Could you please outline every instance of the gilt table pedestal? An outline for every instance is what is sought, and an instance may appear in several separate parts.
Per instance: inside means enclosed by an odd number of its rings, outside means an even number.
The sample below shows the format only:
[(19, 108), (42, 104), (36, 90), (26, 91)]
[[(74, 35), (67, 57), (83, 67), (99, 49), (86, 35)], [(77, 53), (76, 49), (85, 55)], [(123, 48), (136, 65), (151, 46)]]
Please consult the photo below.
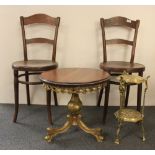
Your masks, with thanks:
[(79, 128), (95, 137), (98, 142), (102, 142), (104, 138), (101, 132), (102, 132), (101, 128), (90, 128), (82, 121), (82, 117), (80, 113), (82, 105), (82, 103), (79, 97), (80, 92), (81, 93), (83, 94), (99, 90), (104, 87), (109, 79), (110, 75), (106, 72), (99, 70), (95, 69), (77, 68), (68, 68), (70, 69), (64, 68), (66, 69), (58, 69), (42, 73), (40, 78), (46, 90), (51, 90), (56, 92), (67, 93), (72, 94), (72, 95), (67, 107), (68, 107), (69, 114), (67, 116), (67, 120), (65, 124), (62, 127), (58, 128), (47, 128), (47, 136), (45, 136), (45, 140), (49, 142), (51, 142), (54, 137), (59, 134), (62, 133), (66, 132), (72, 125), (74, 126), (78, 126)]

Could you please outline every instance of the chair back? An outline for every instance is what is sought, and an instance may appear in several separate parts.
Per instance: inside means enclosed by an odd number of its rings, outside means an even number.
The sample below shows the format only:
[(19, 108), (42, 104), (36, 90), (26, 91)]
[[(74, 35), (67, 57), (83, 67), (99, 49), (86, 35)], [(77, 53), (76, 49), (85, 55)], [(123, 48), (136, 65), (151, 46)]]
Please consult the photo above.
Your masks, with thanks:
[[(26, 61), (28, 60), (27, 47), (28, 44), (41, 43), (45, 43), (53, 45), (53, 47), (52, 58), (51, 58), (53, 62), (55, 62), (56, 56), (56, 48), (57, 42), (58, 30), (60, 21), (60, 17), (52, 17), (48, 15), (44, 14), (34, 14), (34, 15), (27, 17), (25, 17), (21, 16), (20, 19), (21, 26), (22, 32), (23, 46), (24, 56), (24, 60)], [(39, 24), (44, 25), (44, 24), (47, 25), (51, 25), (51, 27), (55, 26), (54, 37), (54, 39), (44, 38), (38, 37), (40, 38), (28, 38), (26, 37), (25, 26), (29, 25), (33, 25), (32, 24), (35, 26), (38, 26)]]
[[(108, 19), (100, 18), (100, 22), (102, 31), (103, 50), (103, 62), (107, 62), (107, 45), (116, 44), (122, 44), (130, 46), (132, 46), (131, 50), (131, 54), (130, 63), (132, 63), (134, 62), (135, 52), (137, 38), (138, 30), (140, 22), (140, 20), (136, 20), (136, 21), (128, 19), (129, 18), (118, 16), (114, 17)], [(107, 39), (106, 36), (106, 28), (109, 27), (123, 27), (121, 28), (125, 27), (130, 28), (127, 30), (131, 29), (129, 30), (134, 30), (134, 35), (132, 40), (117, 38)], [(131, 31), (130, 31), (131, 33), (133, 32)]]

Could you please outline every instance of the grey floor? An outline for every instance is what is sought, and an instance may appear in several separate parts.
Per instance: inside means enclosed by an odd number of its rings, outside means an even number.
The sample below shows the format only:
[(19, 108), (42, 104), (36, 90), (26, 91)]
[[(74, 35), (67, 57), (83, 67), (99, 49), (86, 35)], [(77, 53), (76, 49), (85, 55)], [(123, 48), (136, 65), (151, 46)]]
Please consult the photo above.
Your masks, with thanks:
[[(155, 149), (155, 107), (146, 107), (145, 114), (145, 130), (147, 139), (145, 143), (141, 141), (141, 127), (137, 124), (124, 124), (124, 125), (121, 131), (121, 138), (122, 140), (120, 145), (114, 144), (114, 140), (116, 129), (117, 123), (113, 115), (118, 107), (109, 107), (108, 117), (106, 125), (102, 125), (102, 115), (103, 107), (83, 107), (82, 113), (83, 115), (83, 120), (87, 123), (89, 127), (101, 127), (103, 130), (103, 134), (105, 137), (105, 141), (101, 143), (96, 142), (95, 138), (85, 133), (76, 127), (72, 127), (67, 133), (57, 136), (52, 143), (48, 143), (43, 139), (46, 134), (46, 128), (50, 127), (47, 121), (47, 112), (45, 106), (38, 106), (34, 105), (30, 106), (22, 105), (20, 107), (18, 119), (18, 123), (12, 123), (12, 118), (14, 110), (14, 105), (0, 104), (0, 150), (8, 149), (7, 150), (27, 149), (31, 150), (34, 149), (41, 150), (76, 150), (96, 150), (115, 150), (126, 149), (124, 150), (133, 149), (131, 150), (140, 149)], [(60, 106), (58, 107), (52, 107), (53, 114), (54, 126), (55, 127), (61, 126), (66, 120), (67, 110), (65, 106)]]

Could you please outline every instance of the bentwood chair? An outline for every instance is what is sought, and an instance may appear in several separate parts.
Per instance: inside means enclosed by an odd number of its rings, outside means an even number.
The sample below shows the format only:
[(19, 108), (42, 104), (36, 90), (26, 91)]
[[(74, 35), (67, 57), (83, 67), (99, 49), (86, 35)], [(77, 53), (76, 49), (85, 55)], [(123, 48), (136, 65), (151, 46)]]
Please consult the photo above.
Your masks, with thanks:
[[(119, 81), (115, 78), (116, 75), (120, 75), (124, 70), (130, 74), (134, 73), (138, 73), (139, 76), (143, 76), (143, 73), (145, 69), (145, 66), (141, 64), (137, 63), (134, 62), (136, 45), (138, 30), (140, 22), (139, 20), (134, 21), (124, 17), (117, 16), (107, 19), (101, 18), (100, 21), (102, 31), (103, 49), (103, 62), (100, 63), (100, 68), (110, 73), (111, 74), (111, 78), (105, 89), (105, 95), (104, 108), (103, 119), (103, 123), (105, 123), (107, 114), (109, 97), (110, 87), (111, 84), (119, 85)], [(123, 52), (126, 52), (126, 48), (124, 48), (124, 46), (130, 49), (131, 49), (131, 53), (130, 60), (128, 61), (109, 61), (107, 57), (108, 53), (107, 51), (111, 51), (108, 47), (111, 45), (115, 45), (119, 46), (121, 51), (123, 48)], [(123, 28), (123, 33), (128, 32), (127, 36), (125, 39), (121, 37), (116, 38), (108, 39), (107, 36), (108, 35), (107, 30), (109, 28), (114, 28), (114, 30), (109, 32), (117, 32), (117, 28), (119, 33), (121, 28), (122, 30)], [(138, 84), (137, 95), (137, 110), (140, 110), (141, 104), (141, 103), (142, 84)], [(130, 85), (127, 86), (125, 105), (127, 107), (130, 89)], [(101, 89), (98, 99), (97, 105), (100, 106), (102, 96), (103, 92), (103, 89)], [(128, 39), (131, 34), (133, 35), (132, 39)], [(110, 52), (114, 52), (116, 51), (112, 51)], [(118, 57), (120, 56), (119, 54)]]
[[(32, 75), (40, 74), (41, 72), (54, 69), (58, 67), (58, 63), (56, 61), (56, 50), (57, 42), (58, 30), (60, 21), (60, 17), (52, 17), (45, 14), (34, 14), (34, 15), (27, 17), (20, 16), (20, 20), (22, 33), (23, 44), (23, 48), (24, 60), (13, 62), (12, 67), (14, 71), (14, 84), (15, 104), (15, 111), (13, 119), (13, 122), (16, 122), (18, 113), (19, 101), (19, 83), (24, 84), (26, 85), (27, 101), (27, 105), (30, 105), (30, 94), (29, 85), (34, 85), (43, 84), (41, 83), (38, 77), (38, 81), (33, 82), (29, 81), (29, 76)], [(28, 45), (36, 44), (37, 45), (41, 43), (42, 44), (47, 44), (51, 45), (52, 49), (52, 54), (50, 58), (49, 56), (49, 60), (28, 59)], [(38, 37), (33, 38), (29, 38), (26, 33), (29, 29), (36, 27), (42, 26), (44, 25), (48, 25), (51, 29), (50, 28), (51, 34), (50, 33), (51, 37), (52, 38), (52, 30), (54, 30), (54, 34), (53, 39), (43, 37), (42, 38)], [(48, 119), (49, 123), (52, 123), (51, 108), (51, 104), (47, 104), (48, 114)], [(47, 101), (51, 100), (51, 93), (52, 92), (48, 91), (46, 93), (47, 97)], [(55, 102), (55, 105), (58, 105), (57, 100), (57, 95), (54, 91), (53, 93)], [(25, 77), (25, 81), (20, 79), (21, 77)], [(22, 71), (22, 73), (18, 73)], [(41, 52), (46, 52), (44, 51), (43, 51)]]
[[(120, 144), (120, 131), (123, 124), (124, 123), (138, 123), (138, 121), (141, 125), (142, 133), (142, 141), (144, 142), (146, 140), (145, 135), (143, 122), (144, 120), (144, 111), (145, 101), (145, 97), (148, 87), (148, 80), (149, 76), (146, 78), (144, 78), (140, 76), (135, 75), (131, 75), (124, 73), (122, 74), (124, 75), (119, 76), (120, 86), (119, 84), (120, 98), (120, 109), (115, 112), (114, 114), (118, 122), (118, 127), (116, 133), (116, 137), (115, 142), (116, 144)], [(145, 83), (145, 86), (143, 98), (143, 104), (140, 111), (135, 110), (137, 109), (130, 108), (126, 108), (125, 105), (125, 94), (128, 83), (129, 85), (130, 83), (135, 84), (141, 84)]]

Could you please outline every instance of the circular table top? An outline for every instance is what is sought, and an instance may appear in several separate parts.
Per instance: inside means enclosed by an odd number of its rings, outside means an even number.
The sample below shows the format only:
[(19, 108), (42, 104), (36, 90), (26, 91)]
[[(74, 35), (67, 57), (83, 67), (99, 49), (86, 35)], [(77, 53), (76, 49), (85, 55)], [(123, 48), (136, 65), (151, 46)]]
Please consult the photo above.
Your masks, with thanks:
[(85, 68), (59, 68), (61, 69), (56, 69), (44, 72), (40, 75), (40, 78), (42, 82), (48, 84), (56, 86), (68, 86), (66, 87), (72, 86), (70, 87), (77, 86), (89, 86), (103, 83), (109, 80), (110, 76), (108, 73), (102, 70), (97, 69)]

